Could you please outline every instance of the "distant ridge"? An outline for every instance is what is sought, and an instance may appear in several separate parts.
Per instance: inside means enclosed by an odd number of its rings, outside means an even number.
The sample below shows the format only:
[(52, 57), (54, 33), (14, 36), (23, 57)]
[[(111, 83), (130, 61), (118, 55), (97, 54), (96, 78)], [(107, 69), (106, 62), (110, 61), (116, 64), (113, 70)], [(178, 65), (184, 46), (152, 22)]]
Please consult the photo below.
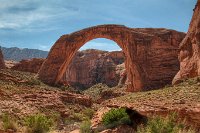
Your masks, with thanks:
[(48, 51), (44, 51), (36, 49), (30, 49), (26, 48), (20, 49), (22, 48), (13, 47), (9, 48), (1, 47), (3, 55), (4, 55), (4, 59), (6, 60), (10, 60), (19, 61), (23, 59), (39, 58), (46, 58), (48, 54)]

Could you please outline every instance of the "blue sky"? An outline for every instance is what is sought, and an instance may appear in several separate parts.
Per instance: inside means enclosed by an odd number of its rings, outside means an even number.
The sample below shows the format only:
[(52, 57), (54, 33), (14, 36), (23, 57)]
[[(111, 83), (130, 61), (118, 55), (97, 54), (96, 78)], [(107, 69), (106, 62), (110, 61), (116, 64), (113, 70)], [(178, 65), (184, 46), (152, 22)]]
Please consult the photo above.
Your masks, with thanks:
[[(119, 24), (134, 28), (151, 27), (160, 28), (160, 27), (178, 30), (179, 31), (187, 32), (188, 27), (191, 19), (196, 0), (0, 0), (0, 46), (10, 47), (31, 48), (44, 50), (48, 50), (61, 35), (70, 33), (84, 28), (101, 24)], [(119, 48), (115, 43), (109, 40), (101, 39), (95, 39), (83, 46), (82, 49), (95, 48), (112, 51), (113, 50), (118, 50)]]

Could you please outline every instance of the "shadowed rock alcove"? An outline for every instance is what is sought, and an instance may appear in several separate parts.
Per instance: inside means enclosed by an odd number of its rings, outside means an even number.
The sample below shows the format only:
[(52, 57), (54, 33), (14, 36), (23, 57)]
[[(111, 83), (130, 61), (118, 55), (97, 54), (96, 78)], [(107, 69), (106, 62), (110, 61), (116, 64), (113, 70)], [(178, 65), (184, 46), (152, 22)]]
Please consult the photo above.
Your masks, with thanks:
[(104, 38), (109, 39), (117, 43), (122, 50), (125, 56), (125, 66), (127, 73), (127, 91), (139, 91), (143, 89), (151, 89), (161, 87), (167, 84), (171, 83), (174, 76), (179, 69), (178, 54), (178, 46), (182, 39), (184, 38), (185, 34), (177, 31), (164, 29), (140, 28), (134, 29), (119, 25), (100, 25), (81, 30), (73, 33), (61, 36), (52, 47), (46, 60), (43, 64), (38, 74), (40, 79), (44, 82), (51, 85), (59, 83), (63, 76), (72, 59), (78, 50), (87, 42), (96, 38)]

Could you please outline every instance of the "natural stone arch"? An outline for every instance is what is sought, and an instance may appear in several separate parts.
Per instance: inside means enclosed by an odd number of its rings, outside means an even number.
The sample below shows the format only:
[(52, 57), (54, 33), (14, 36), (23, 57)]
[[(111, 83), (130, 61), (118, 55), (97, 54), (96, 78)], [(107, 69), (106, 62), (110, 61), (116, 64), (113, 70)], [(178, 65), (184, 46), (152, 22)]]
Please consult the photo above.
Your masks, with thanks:
[[(164, 41), (158, 38), (160, 37), (154, 33), (154, 35), (148, 33), (155, 32), (155, 29), (150, 29), (146, 30), (142, 29), (132, 29), (124, 26), (118, 25), (101, 25), (97, 26), (88, 28), (69, 34), (61, 36), (56, 42), (51, 49), (49, 54), (46, 60), (43, 64), (39, 72), (39, 78), (46, 83), (51, 84), (57, 84), (61, 80), (63, 75), (70, 63), (73, 57), (78, 50), (87, 42), (94, 39), (99, 38), (104, 38), (109, 39), (117, 43), (124, 53), (126, 58), (125, 65), (127, 73), (128, 82), (127, 83), (127, 91), (138, 91), (144, 88), (148, 88), (152, 86), (148, 84), (148, 73), (146, 73), (148, 65), (144, 65), (144, 61), (147, 61), (147, 52), (144, 59), (139, 57), (140, 53), (145, 54), (148, 50), (152, 43), (158, 43), (155, 41)], [(142, 45), (142, 49), (139, 48), (141, 47), (137, 45)], [(156, 29), (159, 30), (166, 30), (164, 29)], [(176, 47), (178, 47), (178, 43)]]

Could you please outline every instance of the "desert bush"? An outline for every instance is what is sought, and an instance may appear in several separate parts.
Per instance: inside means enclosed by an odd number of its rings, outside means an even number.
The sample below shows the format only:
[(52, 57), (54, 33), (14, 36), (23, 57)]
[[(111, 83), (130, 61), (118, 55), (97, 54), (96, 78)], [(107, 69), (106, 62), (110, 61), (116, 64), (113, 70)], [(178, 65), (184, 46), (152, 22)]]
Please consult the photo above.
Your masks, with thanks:
[(126, 113), (126, 109), (122, 108), (118, 108), (120, 109), (112, 109), (108, 111), (108, 112), (103, 115), (102, 120), (103, 125), (108, 127), (109, 128), (115, 127), (121, 124), (130, 124), (131, 122), (129, 115)]
[(87, 108), (83, 110), (82, 113), (90, 119), (92, 118), (95, 112), (94, 110), (90, 108)]
[(36, 114), (36, 115), (29, 116), (25, 118), (25, 124), (27, 127), (27, 132), (30, 133), (45, 133), (49, 131), (53, 124), (52, 120), (44, 115), (40, 114)]
[(153, 117), (154, 118), (148, 120), (147, 125), (142, 125), (138, 127), (137, 132), (138, 133), (194, 133), (196, 132), (192, 129), (188, 129), (184, 128), (184, 124), (180, 123), (178, 123), (177, 118), (177, 117), (176, 113), (174, 113), (169, 115), (165, 118), (159, 116)]
[(15, 120), (13, 120), (8, 114), (4, 114), (2, 115), (2, 119), (3, 125), (2, 123), (4, 130), (8, 131), (6, 130), (10, 129), (14, 131), (17, 131), (17, 122), (16, 124)]
[(35, 78), (30, 78), (27, 83), (27, 85), (32, 85), (30, 86), (35, 85), (41, 85), (41, 81)]
[(83, 121), (80, 126), (80, 133), (92, 133), (90, 126), (91, 128), (91, 122), (89, 121)]

